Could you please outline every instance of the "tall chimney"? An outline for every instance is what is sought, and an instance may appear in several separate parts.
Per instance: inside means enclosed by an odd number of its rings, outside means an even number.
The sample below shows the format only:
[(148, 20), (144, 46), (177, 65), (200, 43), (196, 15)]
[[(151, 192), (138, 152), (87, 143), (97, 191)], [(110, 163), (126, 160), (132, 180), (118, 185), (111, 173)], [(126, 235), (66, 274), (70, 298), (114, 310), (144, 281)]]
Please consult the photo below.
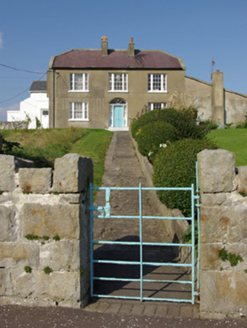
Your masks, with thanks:
[(101, 44), (102, 56), (107, 56), (108, 54), (108, 38), (105, 36), (104, 35), (101, 39)]
[(213, 122), (220, 125), (224, 125), (225, 123), (224, 102), (224, 94), (223, 77), (223, 73), (218, 70), (216, 72), (212, 73), (212, 93), (211, 97), (212, 109), (212, 118)]
[(135, 55), (135, 49), (134, 47), (135, 45), (133, 41), (133, 37), (131, 37), (130, 42), (128, 48), (128, 54), (130, 57), (134, 57)]

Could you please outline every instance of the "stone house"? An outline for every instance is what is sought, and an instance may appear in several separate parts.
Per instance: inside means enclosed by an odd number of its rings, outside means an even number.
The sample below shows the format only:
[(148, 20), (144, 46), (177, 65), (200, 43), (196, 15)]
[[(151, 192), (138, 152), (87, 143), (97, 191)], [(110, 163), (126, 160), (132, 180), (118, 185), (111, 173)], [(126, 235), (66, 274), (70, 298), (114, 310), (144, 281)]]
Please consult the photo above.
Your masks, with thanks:
[(104, 36), (101, 41), (101, 50), (80, 49), (73, 50), (51, 58), (47, 75), (47, 90), (49, 99), (50, 119), (50, 127), (67, 127), (72, 126), (90, 128), (128, 129), (132, 120), (146, 105), (150, 110), (165, 107), (171, 94), (176, 91), (184, 92), (185, 65), (181, 59), (167, 54), (161, 51), (139, 50), (135, 49), (133, 39), (131, 39), (127, 50), (118, 50), (108, 49), (108, 39)]
[(211, 119), (218, 123), (231, 123), (244, 120), (247, 113), (247, 96), (224, 90), (223, 82), (223, 73), (218, 71), (212, 74), (212, 84), (186, 76), (186, 68), (182, 59), (158, 50), (142, 50), (136, 49), (132, 37), (127, 49), (123, 50), (108, 49), (108, 37), (101, 37), (101, 49), (96, 50), (88, 49), (75, 49), (51, 58), (47, 75), (47, 94), (49, 98), (49, 109), (50, 113), (49, 128), (68, 127), (100, 128), (114, 130), (128, 130), (131, 122), (145, 106), (148, 110), (163, 108), (169, 105), (173, 94), (182, 95), (198, 108), (199, 116), (202, 120)]
[(20, 111), (7, 111), (7, 121), (10, 122), (25, 121), (29, 120), (28, 129), (34, 129), (37, 127), (36, 121), (36, 117), (40, 121), (42, 128), (49, 128), (49, 103), (47, 95), (47, 81), (34, 81), (31, 86), (29, 90), (30, 94), (30, 97), (20, 102)]

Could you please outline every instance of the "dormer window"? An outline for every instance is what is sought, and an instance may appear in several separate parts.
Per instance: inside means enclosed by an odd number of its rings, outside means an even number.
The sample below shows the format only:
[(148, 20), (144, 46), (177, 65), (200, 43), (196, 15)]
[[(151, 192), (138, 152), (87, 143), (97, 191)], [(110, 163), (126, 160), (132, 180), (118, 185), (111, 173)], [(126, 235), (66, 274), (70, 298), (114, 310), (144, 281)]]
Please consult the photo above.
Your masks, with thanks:
[(72, 91), (85, 92), (89, 91), (89, 78), (87, 73), (71, 73), (70, 76), (70, 87), (69, 91)]

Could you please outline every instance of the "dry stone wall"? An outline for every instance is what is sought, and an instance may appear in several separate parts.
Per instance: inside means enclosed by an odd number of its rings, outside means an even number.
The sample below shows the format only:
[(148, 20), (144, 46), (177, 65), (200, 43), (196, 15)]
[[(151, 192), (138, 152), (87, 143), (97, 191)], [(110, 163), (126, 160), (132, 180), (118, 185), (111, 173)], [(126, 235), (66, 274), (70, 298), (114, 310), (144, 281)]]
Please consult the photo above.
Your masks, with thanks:
[[(240, 167), (235, 170), (235, 155), (228, 151), (220, 149), (218, 150), (205, 150), (198, 154), (198, 164), (199, 184), (201, 195), (201, 214), (200, 253), (201, 257), (200, 280), (200, 309), (201, 317), (210, 318), (235, 317), (247, 316), (247, 208), (247, 197), (243, 197), (240, 193), (247, 193), (247, 167)], [(238, 258), (238, 261), (233, 262)]]
[(0, 304), (47, 305), (69, 306), (76, 307), (85, 306), (89, 298), (90, 265), (89, 222), (89, 214), (86, 208), (89, 204), (89, 185), (93, 180), (93, 167), (91, 159), (81, 157), (76, 154), (68, 154), (61, 158), (56, 160), (54, 172), (51, 168), (33, 168), (33, 162), (25, 161), (9, 155), (0, 155), (0, 254)]
[(4, 121), (0, 121), (0, 130), (12, 130), (21, 129), (25, 129), (29, 126), (28, 125), (26, 121), (16, 121), (10, 122)]

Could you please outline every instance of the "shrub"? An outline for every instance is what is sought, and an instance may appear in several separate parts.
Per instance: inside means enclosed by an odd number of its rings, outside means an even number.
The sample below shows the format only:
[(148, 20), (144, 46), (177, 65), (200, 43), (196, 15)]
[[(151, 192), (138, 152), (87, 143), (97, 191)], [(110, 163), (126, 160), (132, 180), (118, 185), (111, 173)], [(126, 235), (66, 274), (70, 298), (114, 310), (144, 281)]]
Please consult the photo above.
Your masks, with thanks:
[(194, 139), (204, 139), (206, 135), (209, 131), (201, 129), (201, 128), (196, 122), (194, 118), (194, 113), (192, 109), (183, 109), (179, 111), (178, 110), (178, 115), (173, 118), (169, 123), (170, 123), (177, 128), (180, 134), (180, 138), (183, 139), (189, 138)]
[(158, 121), (161, 113), (161, 110), (153, 110), (155, 111), (150, 111), (142, 115), (131, 123), (131, 131), (133, 138), (137, 139), (136, 138), (142, 127), (150, 123)]
[[(206, 140), (183, 139), (175, 142), (166, 148), (159, 151), (154, 161), (154, 171), (153, 180), (155, 187), (189, 187), (193, 184), (196, 185), (196, 180), (195, 163), (197, 159), (197, 153), (205, 149), (215, 149), (218, 147), (210, 141)], [(184, 216), (189, 217), (191, 216), (191, 200), (189, 191), (160, 191), (158, 194), (159, 199), (167, 206), (172, 209), (176, 208), (180, 209)]]
[(171, 124), (178, 130), (180, 135), (180, 139), (186, 138), (199, 139), (203, 139), (207, 132), (199, 127), (196, 123), (194, 117), (194, 112), (190, 109), (186, 109), (178, 110), (171, 108), (163, 108), (165, 109), (151, 111), (141, 116), (131, 124), (131, 129), (132, 135), (136, 140), (143, 126), (147, 125), (147, 124), (159, 121), (164, 121)]
[[(5, 154), (9, 154), (13, 149), (13, 148), (17, 148), (22, 149), (22, 148), (18, 142), (13, 142), (5, 140), (2, 136), (2, 148), (4, 149), (2, 149)], [(1, 152), (1, 148), (0, 150)]]
[(201, 129), (205, 129), (208, 132), (212, 130), (214, 130), (218, 128), (218, 126), (215, 122), (214, 124), (211, 120), (207, 120), (205, 121), (201, 121), (199, 125)]
[(170, 124), (163, 121), (157, 121), (159, 122), (150, 123), (142, 127), (140, 132), (137, 136), (138, 148), (141, 154), (150, 158), (154, 158), (154, 155), (159, 151), (161, 145), (167, 144), (175, 141), (179, 139), (179, 134), (176, 128)]

